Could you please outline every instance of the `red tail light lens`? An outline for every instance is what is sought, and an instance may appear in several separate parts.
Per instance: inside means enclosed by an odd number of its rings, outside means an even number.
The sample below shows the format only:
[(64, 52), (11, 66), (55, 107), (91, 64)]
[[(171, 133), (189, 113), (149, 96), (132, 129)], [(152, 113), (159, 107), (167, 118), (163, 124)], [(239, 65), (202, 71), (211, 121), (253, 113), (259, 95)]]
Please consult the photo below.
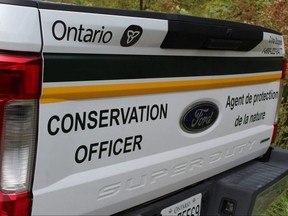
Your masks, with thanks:
[(271, 143), (274, 143), (276, 141), (278, 126), (277, 122), (275, 125), (274, 123), (274, 127), (272, 137)]
[(0, 54), (0, 100), (23, 99), (34, 99), (40, 96), (40, 87), (41, 81), (40, 83), (41, 74), (38, 72), (41, 71), (41, 57), (37, 55), (29, 54), (23, 55), (5, 54)]
[(0, 212), (2, 216), (8, 216), (21, 215), (25, 216), (30, 214), (32, 199), (31, 189), (36, 145), (37, 131), (37, 117), (38, 103), (41, 91), (42, 61), (39, 54), (23, 53), (2, 53), (0, 55), (0, 147), (1, 151), (0, 160)]
[(11, 215), (16, 216), (21, 216), (29, 214), (31, 210), (31, 202), (32, 198), (29, 193), (25, 193), (14, 195), (15, 194), (9, 195), (0, 193), (0, 207), (2, 215), (3, 216), (7, 216)]

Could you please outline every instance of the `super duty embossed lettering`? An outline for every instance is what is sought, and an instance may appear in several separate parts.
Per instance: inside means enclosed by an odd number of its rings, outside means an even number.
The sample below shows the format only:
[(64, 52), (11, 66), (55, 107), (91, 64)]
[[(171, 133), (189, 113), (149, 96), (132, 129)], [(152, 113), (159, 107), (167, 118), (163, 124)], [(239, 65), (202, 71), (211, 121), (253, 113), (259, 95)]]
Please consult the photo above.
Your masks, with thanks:
[(131, 178), (111, 184), (104, 186), (98, 190), (98, 200), (100, 200), (114, 197), (118, 194), (121, 194), (121, 190), (129, 192), (133, 192), (140, 189), (144, 187), (148, 188), (155, 184), (160, 185), (164, 183), (170, 178), (179, 178), (193, 172), (196, 176), (202, 169), (207, 169), (211, 166), (215, 166), (216, 163), (220, 163), (226, 160), (229, 160), (234, 157), (238, 158), (242, 156), (240, 155), (247, 154), (252, 151), (255, 147), (256, 141), (251, 141), (246, 143), (242, 143), (237, 145), (225, 148), (216, 152), (211, 153), (205, 157), (196, 158), (188, 161), (184, 161), (168, 167), (164, 167), (161, 169), (152, 171), (151, 173), (143, 173), (139, 176), (135, 176)]

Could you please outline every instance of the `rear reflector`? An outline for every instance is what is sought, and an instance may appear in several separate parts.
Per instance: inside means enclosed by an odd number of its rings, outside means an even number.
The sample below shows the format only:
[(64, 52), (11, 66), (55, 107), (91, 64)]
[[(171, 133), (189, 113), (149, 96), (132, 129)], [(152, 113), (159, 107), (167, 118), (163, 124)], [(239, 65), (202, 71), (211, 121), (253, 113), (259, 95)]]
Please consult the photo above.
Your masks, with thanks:
[(274, 127), (272, 136), (271, 143), (274, 143), (276, 141), (278, 126), (277, 122), (275, 125), (274, 123)]
[(41, 88), (42, 66), (42, 61), (39, 54), (6, 52), (0, 54), (0, 147), (1, 151), (0, 158), (0, 215), (12, 215), (21, 215), (25, 216), (30, 214), (32, 201), (32, 195), (31, 191), (33, 175), (35, 154), (37, 138), (38, 106)]
[(7, 195), (7, 194), (0, 193), (0, 211), (2, 216), (21, 216), (30, 214), (31, 208), (31, 202), (32, 198), (30, 194), (28, 193), (15, 194), (11, 194)]

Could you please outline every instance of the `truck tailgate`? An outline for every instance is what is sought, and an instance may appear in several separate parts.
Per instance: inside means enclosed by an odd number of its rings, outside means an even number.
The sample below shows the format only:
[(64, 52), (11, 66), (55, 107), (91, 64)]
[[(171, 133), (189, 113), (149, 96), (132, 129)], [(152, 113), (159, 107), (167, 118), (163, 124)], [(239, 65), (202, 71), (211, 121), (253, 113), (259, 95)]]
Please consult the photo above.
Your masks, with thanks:
[[(39, 3), (43, 35), (43, 43), (44, 73), (42, 94), (40, 102), (38, 146), (33, 191), (33, 215), (79, 215), (86, 214), (109, 215), (148, 201), (195, 183), (262, 155), (270, 146), (280, 93), (281, 66), (283, 51), (282, 35), (259, 27), (196, 18), (122, 12), (105, 10), (68, 6), (56, 6), (44, 3)], [(211, 32), (211, 26), (217, 30)]]

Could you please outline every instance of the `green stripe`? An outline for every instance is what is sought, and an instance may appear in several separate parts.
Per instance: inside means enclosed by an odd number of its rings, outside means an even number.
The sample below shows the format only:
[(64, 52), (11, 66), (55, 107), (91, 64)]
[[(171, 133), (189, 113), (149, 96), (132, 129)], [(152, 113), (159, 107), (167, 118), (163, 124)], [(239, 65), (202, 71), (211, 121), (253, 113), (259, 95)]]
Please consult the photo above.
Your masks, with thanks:
[(150, 56), (128, 55), (97, 55), (75, 54), (44, 54), (44, 82), (60, 82), (83, 81), (113, 80), (128, 79), (163, 78), (208, 76), (245, 74), (276, 71), (280, 71), (282, 66), (282, 57), (271, 58), (261, 57), (254, 58), (250, 57), (202, 57), (180, 56)]

